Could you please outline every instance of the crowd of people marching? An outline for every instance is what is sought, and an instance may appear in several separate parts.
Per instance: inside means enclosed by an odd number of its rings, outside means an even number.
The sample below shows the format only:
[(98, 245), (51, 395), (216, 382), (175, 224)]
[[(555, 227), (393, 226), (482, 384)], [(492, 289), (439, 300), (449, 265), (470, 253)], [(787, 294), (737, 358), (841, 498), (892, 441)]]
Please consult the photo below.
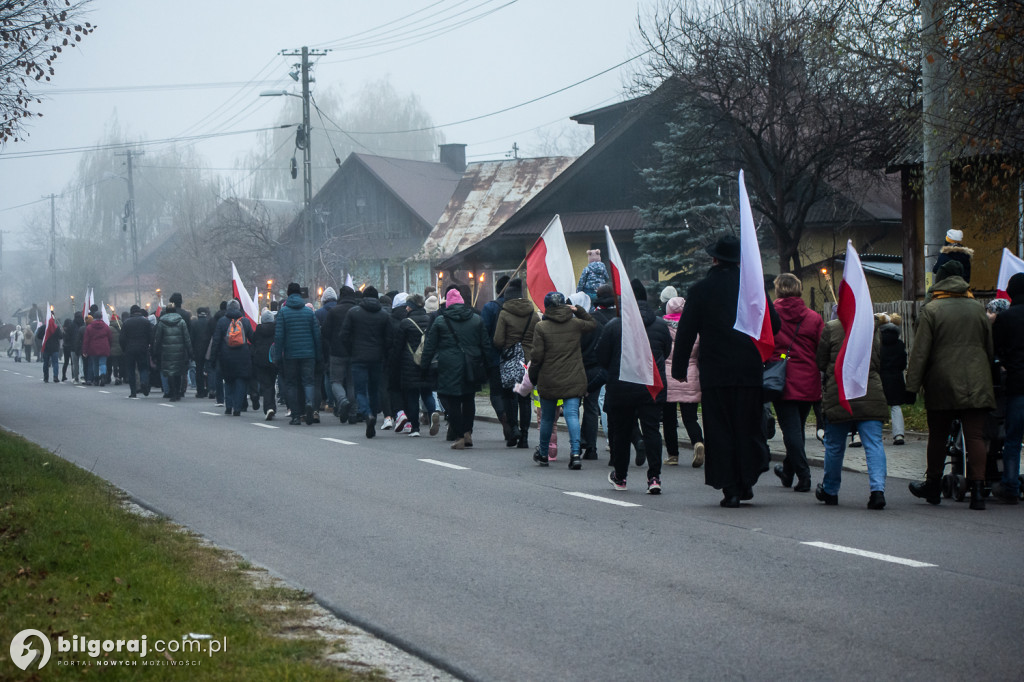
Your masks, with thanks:
[(712, 267), (684, 298), (667, 286), (653, 306), (641, 281), (630, 282), (663, 388), (658, 392), (621, 379), (623, 332), (617, 298), (598, 251), (591, 252), (576, 292), (548, 292), (541, 313), (527, 296), (521, 279), (497, 281), (498, 297), (477, 311), (464, 284), (418, 293), (326, 288), (316, 309), (297, 282), (288, 285), (286, 302), (264, 309), (254, 325), (236, 299), (190, 313), (177, 293), (157, 316), (137, 306), (106, 323), (96, 305), (49, 334), (17, 328), (10, 339), (16, 362), (35, 336), (46, 382), (71, 381), (95, 386), (127, 384), (131, 399), (157, 391), (170, 401), (180, 401), (192, 386), (198, 399), (210, 399), (236, 418), (251, 408), (273, 421), (283, 403), (290, 425), (317, 424), (329, 413), (343, 424), (363, 423), (367, 439), (384, 430), (413, 437), (438, 435), (444, 421), (452, 450), (472, 449), (477, 394), (485, 384), (507, 447), (531, 450), (533, 462), (543, 467), (558, 459), (556, 420), (563, 418), (568, 432), (568, 468), (579, 470), (584, 460), (598, 460), (598, 424), (602, 421), (610, 452), (608, 481), (615, 490), (626, 490), (630, 464), (646, 465), (646, 492), (661, 493), (661, 464), (679, 464), (679, 419), (693, 450), (692, 467), (704, 467), (706, 483), (722, 492), (722, 507), (740, 507), (770, 463), (767, 438), (777, 419), (787, 456), (773, 471), (785, 487), (808, 493), (813, 487), (805, 447), (805, 423), (813, 410), (825, 450), (823, 478), (813, 495), (825, 505), (837, 505), (846, 445), (863, 446), (869, 474), (869, 509), (885, 508), (886, 461), (882, 422), (891, 420), (892, 447), (904, 444), (902, 404), (914, 402), (923, 388), (929, 429), (925, 480), (910, 484), (910, 493), (938, 505), (950, 423), (959, 419), (965, 439), (971, 509), (984, 509), (988, 427), (997, 404), (1006, 421), (1002, 476), (990, 490), (995, 500), (1015, 505), (1020, 495), (1019, 464), (1024, 417), (1024, 273), (1013, 276), (1007, 289), (1010, 301), (993, 301), (988, 311), (972, 297), (962, 260), (944, 258), (919, 319), (910, 357), (900, 339), (900, 318), (878, 315), (866, 395), (846, 401), (834, 372), (845, 335), (840, 319), (825, 320), (804, 304), (801, 280), (788, 272), (777, 277), (768, 310), (775, 337), (775, 359), (786, 358), (785, 383), (767, 407), (764, 391), (765, 365), (751, 338), (734, 329), (739, 291), (740, 241), (728, 235), (707, 249)]

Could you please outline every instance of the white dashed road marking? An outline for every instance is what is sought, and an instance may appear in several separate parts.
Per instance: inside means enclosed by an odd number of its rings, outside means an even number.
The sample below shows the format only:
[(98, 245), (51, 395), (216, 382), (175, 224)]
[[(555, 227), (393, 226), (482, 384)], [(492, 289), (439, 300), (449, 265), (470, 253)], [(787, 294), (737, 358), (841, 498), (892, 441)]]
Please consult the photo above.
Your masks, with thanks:
[(110, 394), (110, 391), (102, 390), (98, 391), (100, 393), (106, 394)]
[(937, 565), (884, 554), (877, 553), (843, 546), (815, 541), (813, 542), (802, 542), (801, 544), (817, 547), (834, 551), (851, 554), (864, 557), (908, 566), (918, 568), (933, 567), (937, 567)]
[(253, 425), (258, 427), (271, 429), (275, 429), (280, 428), (277, 426), (263, 423), (259, 423), (257, 422), (252, 424)]
[(341, 444), (348, 445), (356, 445), (357, 443), (345, 440), (333, 438), (325, 437), (320, 439), (322, 440)]
[(220, 416), (219, 413), (210, 412), (206, 411), (201, 411), (200, 414), (208, 415), (213, 416)]
[(589, 494), (578, 492), (571, 492), (565, 491), (565, 494), (572, 496), (599, 502), (625, 507), (640, 507), (641, 505)]
[(430, 459), (419, 459), (418, 461), (443, 467), (458, 470), (469, 470), (471, 468), (452, 464), (436, 460)]
[(160, 407), (161, 406), (172, 408), (174, 407), (174, 405), (167, 403), (159, 403)]

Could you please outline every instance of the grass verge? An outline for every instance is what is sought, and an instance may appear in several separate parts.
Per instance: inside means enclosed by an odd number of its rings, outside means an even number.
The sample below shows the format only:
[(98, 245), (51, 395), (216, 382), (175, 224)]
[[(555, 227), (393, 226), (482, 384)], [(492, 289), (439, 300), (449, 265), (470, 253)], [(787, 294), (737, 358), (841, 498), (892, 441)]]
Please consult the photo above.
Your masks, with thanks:
[[(209, 546), (164, 519), (142, 517), (125, 510), (123, 494), (104, 481), (17, 436), (0, 431), (0, 642), (0, 680), (94, 679), (312, 680), (375, 681), (387, 679), (377, 671), (365, 673), (338, 669), (325, 661), (325, 656), (338, 650), (300, 624), (311, 598), (306, 593), (253, 581), (246, 571), (251, 568), (238, 557)], [(52, 657), (42, 669), (31, 663), (24, 672), (15, 665), (10, 647), (13, 637), (28, 627), (43, 632), (51, 642)], [(147, 652), (60, 652), (59, 641), (141, 640), (145, 635)], [(193, 651), (155, 651), (159, 640), (168, 648), (181, 647), (182, 638), (193, 633), (213, 636), (195, 643)], [(42, 649), (36, 637), (26, 643)], [(216, 641), (222, 650), (213, 652)]]

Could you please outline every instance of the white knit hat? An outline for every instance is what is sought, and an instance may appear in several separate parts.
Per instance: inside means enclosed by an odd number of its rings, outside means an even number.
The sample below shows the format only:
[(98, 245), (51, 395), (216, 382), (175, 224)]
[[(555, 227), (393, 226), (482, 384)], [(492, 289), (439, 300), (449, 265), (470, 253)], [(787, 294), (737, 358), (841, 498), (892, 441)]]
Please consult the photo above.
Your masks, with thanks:
[(958, 244), (963, 242), (963, 234), (962, 230), (956, 229), (949, 229), (946, 234), (945, 239), (947, 243), (954, 243)]

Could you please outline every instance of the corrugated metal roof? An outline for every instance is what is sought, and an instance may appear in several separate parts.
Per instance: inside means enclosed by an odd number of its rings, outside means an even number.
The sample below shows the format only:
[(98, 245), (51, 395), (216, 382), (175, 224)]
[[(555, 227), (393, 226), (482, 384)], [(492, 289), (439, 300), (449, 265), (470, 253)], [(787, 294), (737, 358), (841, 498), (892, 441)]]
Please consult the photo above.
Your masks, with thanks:
[(469, 164), (443, 213), (415, 259), (435, 259), (447, 257), (478, 242), (491, 234), (571, 164), (575, 157), (544, 157), (531, 159), (517, 159)]
[(428, 162), (353, 153), (367, 168), (416, 214), (429, 225), (435, 225), (445, 210), (450, 198), (460, 182), (461, 176), (447, 165), (437, 162)]

